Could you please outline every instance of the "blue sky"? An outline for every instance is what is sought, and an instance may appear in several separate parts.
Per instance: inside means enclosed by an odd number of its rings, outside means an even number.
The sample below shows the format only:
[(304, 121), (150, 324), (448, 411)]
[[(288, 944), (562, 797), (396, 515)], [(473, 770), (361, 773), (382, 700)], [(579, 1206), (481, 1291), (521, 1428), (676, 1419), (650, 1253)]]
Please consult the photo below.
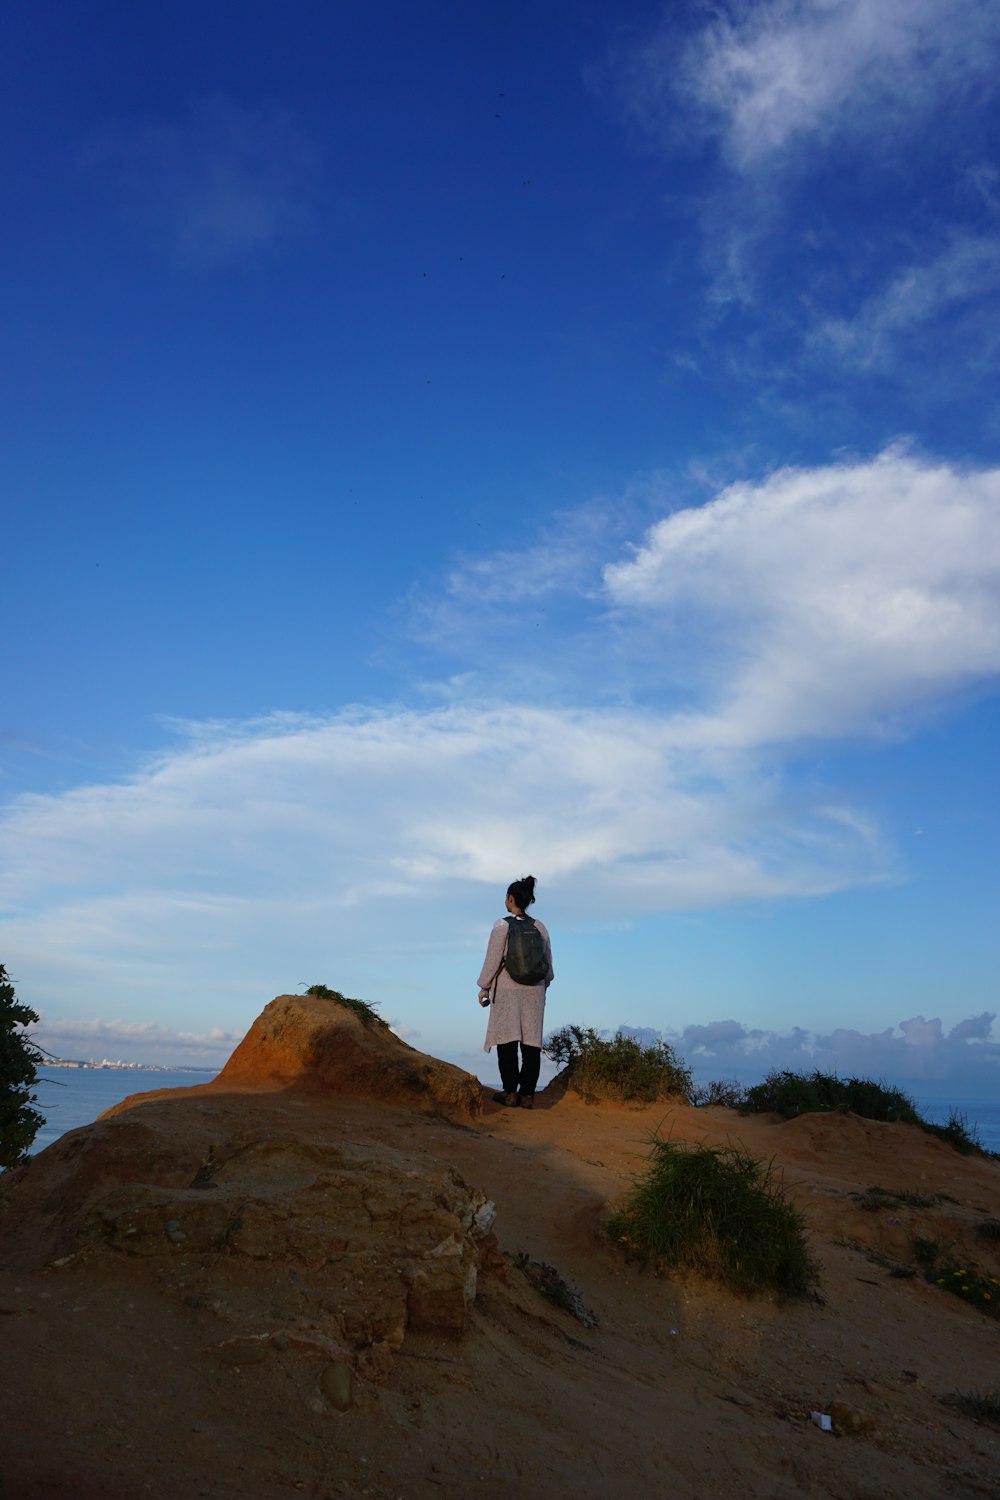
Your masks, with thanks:
[(669, 1035), (707, 1077), (806, 1061), (968, 1092), (997, 1086), (997, 682), (1000, 671), (1000, 15), (990, 0), (770, 0), (614, 6), (180, 3), (158, 8), (40, 2), (3, 15), (3, 370), (4, 644), (0, 735), (0, 954), (56, 1053), (220, 1062), (271, 996), (318, 980), (374, 1001), (416, 1046), (485, 1070), (474, 979), (508, 881), (532, 870), (557, 957), (547, 1021), (647, 1028)]

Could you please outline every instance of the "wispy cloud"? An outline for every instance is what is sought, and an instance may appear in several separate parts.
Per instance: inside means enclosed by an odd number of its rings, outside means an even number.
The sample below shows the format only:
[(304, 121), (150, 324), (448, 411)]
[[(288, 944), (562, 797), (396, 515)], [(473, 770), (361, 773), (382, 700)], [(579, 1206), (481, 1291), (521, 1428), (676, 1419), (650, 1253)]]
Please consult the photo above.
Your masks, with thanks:
[(602, 569), (609, 555), (613, 555), (653, 517), (662, 501), (664, 482), (651, 474), (625, 487), (619, 494), (599, 496), (572, 509), (562, 508), (537, 528), (526, 519), (504, 534), (504, 544), (481, 554), (457, 556), (442, 578), (415, 587), (406, 603), (405, 634), (442, 657), (475, 664), (475, 677), (463, 680), (462, 689), (500, 696), (511, 690), (539, 699), (565, 698), (573, 680), (586, 678), (595, 645), (593, 635), (604, 591)]
[(194, 102), (180, 119), (111, 125), (92, 140), (85, 159), (92, 172), (110, 172), (125, 200), (141, 217), (161, 252), (184, 269), (207, 270), (288, 244), (310, 230), (320, 177), (320, 154), (299, 120), (287, 110), (243, 108), (225, 97), (215, 96)]
[(953, 100), (994, 69), (1000, 40), (1000, 20), (994, 7), (979, 0), (733, 0), (706, 11), (706, 23), (692, 35), (680, 33), (677, 17), (669, 12), (661, 25), (621, 62), (623, 91), (634, 117), (655, 135), (676, 140), (679, 132), (693, 132), (718, 140), (731, 163), (741, 172), (768, 166), (800, 145), (813, 150), (817, 140), (838, 136), (864, 138), (868, 152), (886, 149), (898, 125), (933, 108), (946, 90)]
[[(923, 335), (939, 320), (948, 319), (943, 333), (952, 344), (958, 337), (964, 345), (966, 361), (983, 347), (983, 329), (969, 330), (970, 336), (958, 335), (955, 321), (968, 309), (975, 309), (974, 318), (981, 320), (981, 304), (984, 297), (992, 299), (995, 323), (996, 300), (1000, 290), (1000, 235), (955, 235), (939, 254), (896, 270), (886, 286), (869, 296), (854, 316), (829, 319), (815, 330), (812, 339), (814, 349), (835, 353), (841, 361), (863, 367), (894, 367), (899, 361), (899, 341), (912, 333)], [(925, 364), (921, 360), (913, 374), (921, 381), (928, 379)], [(992, 342), (1000, 340), (1000, 329), (993, 329)]]
[[(698, 227), (704, 283), (699, 325), (692, 330), (702, 363), (796, 404), (799, 379), (814, 393), (817, 373), (850, 375), (854, 382), (868, 375), (910, 386), (920, 383), (922, 403), (947, 402), (968, 385), (968, 362), (994, 367), (998, 349), (995, 177), (991, 163), (969, 158), (990, 136), (1000, 65), (1000, 9), (982, 0), (725, 0), (720, 6), (671, 8), (640, 42), (616, 54), (611, 72), (625, 115), (666, 162), (680, 163), (686, 188), (671, 194), (671, 214)], [(946, 318), (963, 320), (950, 339), (933, 335)], [(919, 381), (932, 358), (940, 379)]]

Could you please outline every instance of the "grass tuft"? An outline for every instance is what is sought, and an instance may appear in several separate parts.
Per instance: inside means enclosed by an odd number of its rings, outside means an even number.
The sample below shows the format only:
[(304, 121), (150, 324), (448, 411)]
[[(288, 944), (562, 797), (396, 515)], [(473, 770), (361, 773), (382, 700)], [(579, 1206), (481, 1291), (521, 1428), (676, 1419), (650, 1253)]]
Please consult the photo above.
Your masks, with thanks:
[(876, 1185), (867, 1188), (864, 1193), (851, 1193), (861, 1208), (868, 1211), (878, 1211), (903, 1207), (922, 1208), (932, 1207), (942, 1201), (943, 1194), (929, 1194), (900, 1190), (888, 1190)]
[(608, 1225), (609, 1233), (631, 1253), (661, 1272), (683, 1267), (720, 1281), (743, 1294), (770, 1290), (805, 1295), (818, 1283), (818, 1270), (806, 1247), (802, 1216), (787, 1199), (770, 1166), (740, 1147), (711, 1147), (653, 1138), (647, 1168), (637, 1179), (630, 1198)]
[(651, 1103), (659, 1099), (680, 1095), (688, 1099), (692, 1085), (691, 1073), (665, 1041), (645, 1044), (620, 1031), (613, 1038), (606, 1038), (592, 1028), (569, 1025), (547, 1037), (542, 1049), (551, 1060), (568, 1069), (575, 1089), (589, 1102), (606, 1099), (624, 1102)]
[(947, 1403), (978, 1423), (1000, 1426), (1000, 1391), (955, 1393), (944, 1398)]
[(388, 1024), (378, 1015), (376, 1007), (370, 1003), (359, 999), (349, 998), (323, 984), (312, 984), (306, 991), (306, 995), (329, 1000), (353, 1012), (367, 1027), (376, 1026), (388, 1030)]
[(965, 1113), (951, 1109), (948, 1122), (944, 1125), (933, 1124), (920, 1119), (919, 1122), (923, 1129), (964, 1155), (977, 1154), (985, 1154), (975, 1126), (970, 1128)]

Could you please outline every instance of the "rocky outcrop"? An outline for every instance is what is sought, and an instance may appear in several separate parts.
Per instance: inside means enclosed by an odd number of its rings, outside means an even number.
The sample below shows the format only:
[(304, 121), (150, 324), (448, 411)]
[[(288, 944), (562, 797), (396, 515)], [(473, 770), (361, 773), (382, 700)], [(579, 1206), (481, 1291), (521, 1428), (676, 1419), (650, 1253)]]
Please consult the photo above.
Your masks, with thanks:
[[(89, 1127), (68, 1134), (13, 1176), (4, 1222), (2, 1263), (27, 1270), (97, 1255), (154, 1261), (185, 1296), (245, 1326), (267, 1307), (271, 1334), (306, 1324), (334, 1346), (357, 1352), (375, 1345), (399, 1348), (409, 1328), (461, 1334), (476, 1291), (480, 1261), (493, 1258), (493, 1205), (450, 1168), (355, 1135), (343, 1116), (343, 1103), (360, 1095), (449, 1118), (474, 1115), (482, 1110), (482, 1090), (474, 1077), (411, 1049), (382, 1024), (373, 1025), (331, 1000), (283, 995), (268, 1005), (217, 1080), (208, 1085), (132, 1096)], [(326, 1096), (337, 1096), (340, 1109), (324, 1108)]]
[(370, 1147), (309, 1143), (259, 1130), (236, 1137), (211, 1150), (186, 1188), (149, 1182), (123, 1184), (86, 1205), (63, 1244), (68, 1254), (98, 1251), (184, 1264), (185, 1276), (211, 1305), (214, 1267), (220, 1256), (227, 1256), (225, 1301), (233, 1300), (234, 1271), (238, 1302), (248, 1295), (248, 1308), (281, 1304), (276, 1326), (311, 1313), (353, 1350), (381, 1342), (399, 1348), (408, 1328), (460, 1334), (476, 1292), (478, 1263), (493, 1220), (494, 1206), (448, 1168), (429, 1173), (414, 1160), (383, 1146), (376, 1157)]
[(480, 1262), (495, 1260), (494, 1206), (455, 1171), (379, 1143), (350, 1140), (313, 1128), (304, 1137), (283, 1128), (270, 1100), (230, 1097), (221, 1112), (203, 1095), (187, 1100), (162, 1100), (69, 1134), (22, 1170), (6, 1205), (0, 1263), (25, 1270), (64, 1266), (99, 1255), (151, 1262), (154, 1275), (171, 1283), (183, 1297), (243, 1327), (266, 1324), (269, 1337), (305, 1324), (352, 1352), (383, 1344), (398, 1349), (410, 1328), (460, 1335), (476, 1293)]
[(283, 995), (273, 1000), (259, 1016), (220, 1074), (217, 1084), (241, 1086), (274, 1083), (331, 1092), (373, 1094), (469, 1118), (483, 1111), (483, 1088), (471, 1074), (413, 1049), (381, 1022), (369, 1023), (334, 1000), (311, 996)]

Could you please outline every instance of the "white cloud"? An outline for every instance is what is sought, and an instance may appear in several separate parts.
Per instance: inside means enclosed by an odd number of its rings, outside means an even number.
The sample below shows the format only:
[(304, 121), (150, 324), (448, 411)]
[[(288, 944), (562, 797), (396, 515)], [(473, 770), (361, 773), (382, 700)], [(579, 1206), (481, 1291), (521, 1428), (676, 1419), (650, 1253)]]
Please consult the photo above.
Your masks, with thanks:
[[(629, 559), (606, 568), (607, 599), (585, 598), (593, 691), (570, 705), (524, 686), (518, 698), (464, 698), (435, 708), (356, 709), (327, 716), (278, 715), (246, 724), (189, 726), (185, 737), (126, 782), (17, 798), (3, 812), (0, 846), (0, 952), (35, 1008), (96, 1014), (161, 1015), (197, 1034), (202, 1016), (245, 1027), (272, 995), (321, 980), (352, 994), (390, 998), (404, 1025), (432, 1005), (441, 964), (475, 976), (488, 904), (515, 874), (539, 875), (547, 914), (569, 926), (743, 902), (798, 899), (897, 877), (894, 855), (864, 806), (787, 766), (807, 736), (826, 740), (899, 722), (898, 716), (1000, 670), (1000, 474), (960, 471), (892, 450), (870, 462), (783, 472), (724, 490), (706, 505), (678, 510), (653, 526)], [(516, 665), (524, 642), (516, 630), (508, 638), (509, 662)], [(669, 665), (674, 653), (685, 661), (684, 695)], [(667, 660), (668, 695), (656, 692), (657, 663)], [(605, 678), (618, 681), (617, 701), (603, 699)]]
[(210, 269), (290, 242), (309, 229), (320, 172), (318, 151), (294, 115), (274, 108), (247, 109), (219, 95), (194, 102), (180, 119), (109, 127), (92, 142), (86, 157), (91, 169), (110, 167), (119, 191), (141, 212), (160, 247), (177, 263), (189, 269)]
[(878, 840), (863, 837), (828, 808), (785, 798), (775, 778), (708, 776), (698, 754), (673, 743), (668, 726), (651, 714), (465, 704), (425, 714), (409, 712), (263, 725), (177, 751), (126, 785), (93, 786), (62, 795), (24, 798), (8, 809), (3, 828), (0, 951), (35, 1008), (171, 1017), (195, 1031), (200, 1015), (245, 1028), (271, 995), (315, 981), (390, 1003), (404, 1023), (436, 1009), (435, 977), (444, 963), (460, 985), (475, 978), (489, 912), (512, 877), (530, 870), (541, 878), (546, 913), (568, 925), (781, 896), (798, 899), (885, 877), (892, 863)]
[[(40, 894), (58, 900), (63, 940), (149, 952), (150, 922), (174, 926), (201, 949), (211, 948), (214, 935), (252, 930), (266, 908), (285, 922), (312, 920), (351, 925), (369, 902), (423, 901), (431, 890), (502, 881), (525, 862), (545, 869), (549, 884), (593, 881), (586, 910), (618, 896), (645, 909), (702, 904), (780, 891), (790, 881), (827, 888), (829, 872), (806, 875), (792, 849), (808, 861), (819, 840), (857, 847), (856, 829), (825, 807), (801, 824), (785, 824), (770, 790), (728, 786), (720, 773), (710, 785), (696, 752), (678, 743), (668, 722), (654, 714), (481, 703), (423, 712), (403, 711), (260, 723), (220, 734), (211, 745), (183, 746), (128, 784), (90, 787), (59, 796), (27, 796), (9, 808), (5, 822), (7, 863), (0, 880), (8, 911), (28, 913)], [(741, 839), (766, 826), (767, 847), (755, 852), (732, 841), (732, 797), (739, 795)], [(796, 872), (783, 871), (779, 845)]]
[(882, 150), (898, 122), (923, 112), (947, 93), (952, 100), (995, 67), (1000, 24), (995, 7), (980, 0), (733, 0), (715, 11), (695, 35), (680, 43), (674, 16), (632, 58), (627, 74), (634, 113), (658, 131), (675, 111), (678, 96), (690, 106), (684, 124), (720, 138), (730, 159), (742, 170), (769, 163), (795, 146), (836, 134), (864, 137), (868, 152)]
[(606, 568), (608, 590), (622, 610), (639, 613), (662, 633), (664, 650), (681, 641), (691, 617), (718, 643), (724, 674), (716, 704), (688, 722), (692, 741), (747, 747), (811, 736), (834, 736), (876, 730), (900, 711), (1000, 671), (1000, 470), (964, 471), (918, 459), (897, 447), (871, 461), (779, 471), (762, 482), (734, 484), (703, 508), (683, 510), (657, 523), (630, 559)]

